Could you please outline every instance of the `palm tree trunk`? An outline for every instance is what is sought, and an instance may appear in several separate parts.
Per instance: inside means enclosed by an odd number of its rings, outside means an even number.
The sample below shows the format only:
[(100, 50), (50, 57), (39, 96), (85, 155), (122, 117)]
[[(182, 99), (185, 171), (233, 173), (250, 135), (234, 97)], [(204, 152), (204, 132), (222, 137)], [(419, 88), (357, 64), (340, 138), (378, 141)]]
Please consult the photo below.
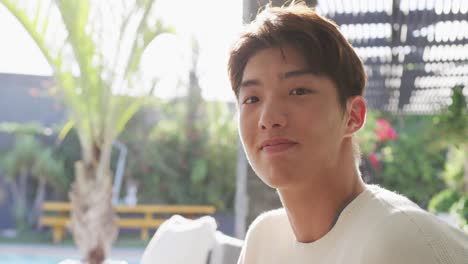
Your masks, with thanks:
[(38, 220), (41, 215), (41, 207), (45, 198), (46, 185), (46, 181), (44, 177), (39, 176), (37, 188), (32, 210), (29, 218), (29, 222), (31, 226), (37, 226)]
[(15, 218), (16, 228), (19, 229), (20, 227), (19, 222), (20, 224), (20, 219), (18, 219), (21, 206), (22, 203), (20, 193), (20, 188), (18, 183), (18, 179), (15, 179), (9, 183), (10, 188), (12, 195), (13, 213)]
[(20, 174), (17, 181), (15, 191), (16, 194), (14, 210), (15, 210), (15, 215), (16, 225), (17, 229), (25, 229), (27, 226), (27, 221), (26, 217), (27, 213), (27, 186), (28, 174), (28, 170), (24, 168), (20, 169)]
[[(82, 160), (75, 163), (75, 181), (72, 186), (69, 194), (72, 208), (71, 213), (71, 229), (74, 240), (82, 255), (86, 256), (87, 263), (94, 264), (102, 264), (109, 254), (113, 243), (117, 239), (118, 229), (116, 224), (117, 218), (112, 203), (112, 184), (109, 170), (97, 167), (105, 164), (94, 162), (87, 166)], [(104, 172), (105, 174), (100, 176)]]
[(27, 197), (28, 181), (28, 170), (24, 168), (23, 167), (20, 171), (20, 173), (18, 181), (18, 191), (19, 199), (23, 201), (26, 206)]

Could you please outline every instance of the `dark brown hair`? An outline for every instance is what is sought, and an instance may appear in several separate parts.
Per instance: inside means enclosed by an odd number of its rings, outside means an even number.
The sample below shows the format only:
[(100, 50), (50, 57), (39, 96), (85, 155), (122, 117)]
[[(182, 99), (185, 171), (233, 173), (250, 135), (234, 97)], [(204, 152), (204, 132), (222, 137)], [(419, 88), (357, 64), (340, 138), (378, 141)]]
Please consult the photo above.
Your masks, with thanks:
[(293, 3), (286, 7), (268, 7), (258, 14), (255, 20), (245, 28), (245, 30), (234, 44), (229, 54), (228, 71), (233, 91), (238, 96), (239, 88), (243, 75), (244, 69), (249, 59), (260, 50), (272, 47), (281, 47), (285, 45), (291, 45), (303, 54), (311, 70), (318, 74), (327, 75), (336, 85), (341, 106), (345, 108), (347, 99), (352, 96), (363, 95), (366, 82), (366, 74), (362, 63), (352, 47), (339, 31), (337, 25), (330, 21), (302, 3)]

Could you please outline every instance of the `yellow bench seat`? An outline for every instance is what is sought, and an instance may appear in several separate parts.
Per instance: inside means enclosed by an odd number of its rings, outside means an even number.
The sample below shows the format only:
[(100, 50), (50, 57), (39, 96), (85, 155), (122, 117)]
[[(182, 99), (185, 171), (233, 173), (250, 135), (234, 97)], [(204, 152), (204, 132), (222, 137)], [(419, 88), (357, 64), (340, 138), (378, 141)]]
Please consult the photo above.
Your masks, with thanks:
[[(115, 207), (116, 212), (119, 216), (117, 223), (119, 228), (133, 228), (141, 230), (140, 236), (142, 240), (149, 240), (149, 229), (153, 228), (157, 228), (171, 215), (176, 214), (180, 214), (186, 217), (191, 218), (197, 215), (213, 214), (216, 210), (214, 206), (200, 205), (148, 205), (126, 206), (121, 205)], [(49, 226), (52, 228), (54, 244), (59, 242), (64, 238), (66, 227), (70, 226), (70, 219), (69, 215), (71, 208), (70, 202), (45, 202), (42, 207), (44, 213), (39, 222), (41, 226)], [(57, 213), (60, 215), (47, 215), (47, 213)], [(127, 215), (129, 214), (138, 214), (137, 216)]]

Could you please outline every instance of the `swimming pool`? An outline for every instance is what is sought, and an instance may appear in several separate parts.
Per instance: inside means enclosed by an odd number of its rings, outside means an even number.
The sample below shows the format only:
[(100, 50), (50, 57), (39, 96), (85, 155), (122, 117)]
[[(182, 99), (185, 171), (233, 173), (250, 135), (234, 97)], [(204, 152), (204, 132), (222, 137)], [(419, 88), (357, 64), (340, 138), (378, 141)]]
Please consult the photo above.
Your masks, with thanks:
[(24, 255), (19, 256), (17, 255), (8, 255), (1, 254), (0, 257), (0, 264), (28, 264), (32, 263), (37, 264), (56, 264), (60, 262), (64, 258), (58, 258), (42, 256)]
[[(56, 264), (63, 260), (65, 259), (61, 257), (36, 256), (34, 255), (12, 255), (4, 254), (4, 252), (0, 252), (0, 264), (52, 264)], [(127, 260), (129, 264), (138, 264), (138, 260), (131, 260), (129, 261)]]

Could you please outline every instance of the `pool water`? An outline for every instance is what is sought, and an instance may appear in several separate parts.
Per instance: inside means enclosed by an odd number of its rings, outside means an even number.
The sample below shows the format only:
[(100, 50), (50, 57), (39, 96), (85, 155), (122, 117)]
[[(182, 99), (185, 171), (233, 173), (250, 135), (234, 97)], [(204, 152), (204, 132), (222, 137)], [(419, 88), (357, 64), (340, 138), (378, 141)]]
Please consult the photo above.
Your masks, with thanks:
[[(62, 257), (49, 257), (45, 256), (23, 255), (20, 256), (16, 255), (4, 255), (3, 252), (0, 256), (0, 264), (56, 264), (65, 259)], [(133, 260), (128, 262), (130, 264), (136, 264), (139, 262), (134, 260)]]
[(28, 264), (32, 263), (37, 264), (56, 264), (63, 260), (63, 258), (58, 258), (42, 256), (34, 256), (20, 255), (22, 256), (14, 255), (2, 255), (4, 254), (0, 255), (0, 264)]

